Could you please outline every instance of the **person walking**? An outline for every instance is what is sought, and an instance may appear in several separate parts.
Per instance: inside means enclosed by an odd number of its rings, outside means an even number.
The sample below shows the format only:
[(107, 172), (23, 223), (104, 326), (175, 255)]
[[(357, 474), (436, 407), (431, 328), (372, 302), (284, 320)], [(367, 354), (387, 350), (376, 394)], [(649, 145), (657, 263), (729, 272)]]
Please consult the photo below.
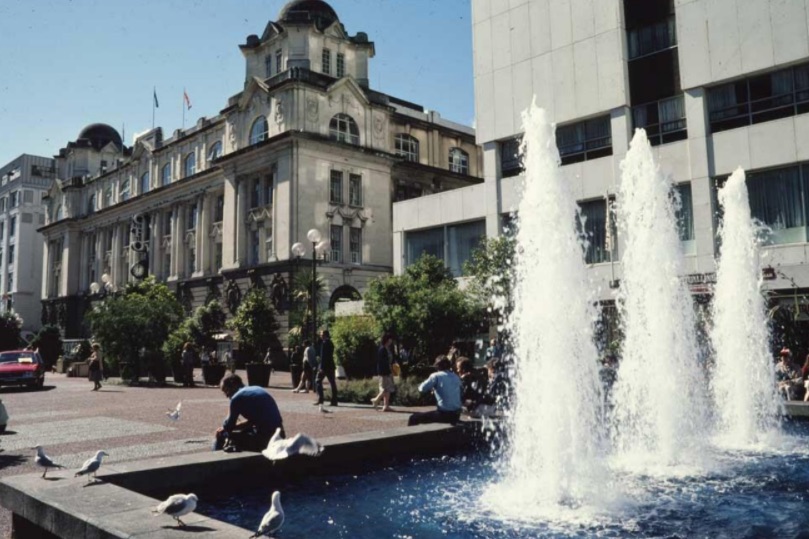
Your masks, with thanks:
[(312, 364), (315, 360), (315, 356), (314, 347), (311, 346), (311, 341), (308, 340), (304, 342), (305, 350), (298, 346), (296, 346), (292, 356), (293, 363), (297, 364), (300, 362), (302, 368), (300, 381), (297, 387), (292, 390), (295, 393), (308, 393), (311, 385), (312, 369)]
[(89, 365), (88, 374), (89, 380), (95, 382), (92, 391), (98, 391), (102, 386), (100, 382), (103, 377), (103, 366), (100, 345), (97, 343), (93, 343), (92, 348), (92, 352), (89, 358)]
[(328, 330), (323, 330), (321, 334), (320, 363), (316, 378), (316, 388), (318, 396), (318, 400), (313, 403), (316, 405), (320, 405), (324, 403), (324, 395), (323, 382), (324, 378), (328, 379), (331, 387), (331, 406), (338, 406), (336, 381), (335, 376), (334, 346), (330, 338), (330, 334)]
[(380, 347), (377, 352), (377, 372), (379, 383), (379, 393), (375, 398), (371, 399), (371, 403), (376, 410), (379, 405), (379, 401), (382, 400), (383, 404), (382, 412), (392, 411), (389, 404), (391, 396), (395, 391), (395, 386), (392, 369), (393, 359), (392, 347), (393, 343), (393, 337), (389, 334), (385, 334), (382, 338)]
[(183, 387), (194, 387), (194, 380), (193, 382), (195, 357), (196, 355), (190, 342), (186, 342), (183, 347), (183, 353), (182, 351), (181, 361), (183, 369), (184, 378)]
[(233, 351), (229, 349), (225, 352), (225, 356), (224, 356), (226, 367), (230, 372), (231, 374), (235, 374), (235, 360), (233, 356)]

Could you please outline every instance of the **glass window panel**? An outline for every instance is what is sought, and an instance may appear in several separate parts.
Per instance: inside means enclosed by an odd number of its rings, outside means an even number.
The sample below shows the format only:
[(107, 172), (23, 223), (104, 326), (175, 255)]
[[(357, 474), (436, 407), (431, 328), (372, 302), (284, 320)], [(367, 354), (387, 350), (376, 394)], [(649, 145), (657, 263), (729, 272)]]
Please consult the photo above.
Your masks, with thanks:
[[(609, 251), (608, 247), (606, 226), (607, 222), (607, 201), (602, 199), (593, 201), (580, 203), (581, 220), (577, 222), (581, 232), (586, 240), (585, 263), (590, 264), (609, 262)], [(614, 221), (613, 219), (611, 229), (611, 237), (615, 239)]]
[(330, 233), (331, 253), (330, 260), (333, 262), (342, 263), (342, 248), (343, 242), (342, 238), (343, 232), (343, 226), (333, 225), (330, 228)]
[(692, 196), (691, 183), (685, 183), (675, 186), (676, 192), (678, 193), (680, 204), (676, 212), (676, 217), (678, 225), (679, 235), (681, 241), (695, 240), (694, 226)]
[(184, 177), (189, 177), (196, 173), (195, 157), (195, 153), (191, 151), (186, 157), (184, 163)]
[(352, 227), (350, 229), (350, 242), (351, 264), (362, 264), (362, 228)]
[(470, 259), (473, 251), (480, 246), (481, 242), (485, 239), (485, 220), (479, 220), (474, 222), (450, 226), (447, 227), (447, 252), (448, 256), (447, 265), (455, 277), (460, 277), (463, 273), (463, 266), (466, 261)]
[(342, 204), (343, 178), (343, 172), (338, 170), (332, 170), (330, 174), (330, 182), (329, 199), (331, 203)]
[(450, 171), (460, 174), (468, 175), (468, 153), (459, 148), (456, 147), (449, 150), (449, 167)]
[(747, 176), (747, 182), (752, 216), (767, 225), (771, 230), (770, 243), (789, 243), (802, 242), (806, 240), (806, 223), (804, 195), (804, 187), (798, 166), (793, 166), (756, 173), (752, 173)]
[(164, 186), (171, 184), (171, 164), (167, 164), (163, 166), (161, 174), (161, 184)]
[(342, 113), (341, 113), (334, 116), (330, 122), (330, 138), (331, 138), (340, 142), (345, 142), (356, 145), (359, 144), (359, 129), (354, 119), (347, 115)]
[(256, 144), (267, 139), (268, 133), (268, 122), (264, 116), (259, 116), (253, 123), (251, 127), (250, 136), (250, 144)]
[(147, 193), (150, 189), (150, 177), (149, 172), (145, 172), (140, 179), (140, 193), (142, 194)]
[(323, 74), (329, 75), (331, 72), (331, 51), (328, 49), (323, 49), (322, 53), (321, 70)]
[(362, 206), (362, 189), (361, 176), (356, 174), (350, 174), (349, 177), (350, 181), (349, 186), (349, 204), (353, 206)]
[(409, 266), (416, 262), (422, 255), (427, 254), (434, 256), (440, 260), (444, 260), (444, 227), (412, 232), (407, 232), (405, 237), (406, 249), (406, 264)]

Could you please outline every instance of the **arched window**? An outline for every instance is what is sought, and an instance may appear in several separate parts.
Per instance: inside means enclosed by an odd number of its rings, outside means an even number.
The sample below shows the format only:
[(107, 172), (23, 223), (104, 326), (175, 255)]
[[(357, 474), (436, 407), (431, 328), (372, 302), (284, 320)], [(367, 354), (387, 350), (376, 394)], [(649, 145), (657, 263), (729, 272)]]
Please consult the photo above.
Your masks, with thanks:
[(220, 141), (216, 141), (209, 149), (207, 159), (210, 162), (220, 157), (222, 153), (222, 144)]
[(195, 158), (195, 152), (190, 152), (186, 157), (184, 161), (184, 177), (188, 177), (193, 175), (196, 171)]
[(330, 122), (330, 139), (357, 145), (359, 144), (359, 130), (357, 125), (353, 118), (343, 113), (339, 113), (332, 118)]
[(124, 179), (121, 183), (120, 187), (119, 196), (120, 201), (125, 201), (129, 199), (131, 192), (130, 182), (129, 179)]
[(415, 138), (406, 134), (397, 134), (395, 138), (395, 151), (397, 155), (404, 157), (407, 161), (418, 162), (419, 160), (419, 141)]
[(468, 172), (468, 153), (457, 147), (454, 147), (449, 150), (449, 170), (453, 172), (466, 175)]
[(253, 123), (250, 132), (250, 145), (266, 140), (268, 135), (268, 122), (264, 116), (259, 116)]
[(171, 164), (167, 162), (163, 167), (161, 171), (161, 185), (164, 186), (171, 184)]
[(140, 194), (146, 194), (150, 189), (150, 175), (148, 171), (141, 175), (140, 180)]
[(95, 194), (91, 194), (88, 200), (87, 209), (87, 214), (92, 214), (95, 212), (96, 208), (96, 196)]

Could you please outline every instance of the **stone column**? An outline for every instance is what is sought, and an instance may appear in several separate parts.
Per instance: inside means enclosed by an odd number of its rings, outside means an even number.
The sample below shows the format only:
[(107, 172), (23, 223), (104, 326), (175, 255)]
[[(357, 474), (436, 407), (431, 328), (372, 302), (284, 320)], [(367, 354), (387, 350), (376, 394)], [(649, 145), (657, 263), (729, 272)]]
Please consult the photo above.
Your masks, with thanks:
[(236, 261), (237, 267), (247, 267), (247, 240), (249, 232), (246, 223), (247, 212), (249, 204), (248, 181), (245, 177), (238, 182), (238, 191), (236, 209), (236, 243), (237, 253)]
[(148, 266), (149, 270), (149, 274), (154, 276), (160, 280), (159, 269), (159, 262), (160, 258), (159, 254), (160, 238), (160, 227), (161, 225), (160, 212), (151, 212), (149, 220), (150, 222), (150, 235), (148, 257), (149, 255), (149, 262)]
[(236, 172), (232, 170), (225, 170), (224, 195), (224, 202), (222, 226), (222, 243), (223, 247), (222, 258), (222, 269), (228, 269), (238, 267), (238, 251), (236, 239), (237, 233), (237, 202), (238, 194)]
[(210, 234), (211, 206), (212, 196), (208, 193), (204, 193), (198, 202), (200, 209), (198, 213), (197, 238), (197, 271), (204, 275), (209, 273), (211, 264), (210, 258), (211, 254), (211, 250), (210, 246), (211, 242)]
[(172, 209), (171, 220), (171, 239), (170, 246), (168, 247), (171, 259), (170, 260), (170, 274), (168, 278), (170, 280), (177, 280), (178, 276), (178, 258), (177, 254), (178, 250), (178, 242), (180, 234), (179, 225), (179, 207), (175, 205)]
[(111, 228), (109, 232), (112, 236), (110, 266), (110, 281), (113, 285), (117, 285), (118, 281), (118, 275), (119, 271), (118, 266), (118, 259), (120, 251), (120, 243), (119, 228), (117, 224)]
[(88, 233), (81, 233), (81, 250), (79, 264), (79, 290), (81, 291), (86, 290), (89, 284), (89, 265), (88, 265), (90, 249), (90, 238)]
[(43, 258), (45, 265), (42, 275), (43, 276), (41, 286), (42, 286), (41, 295), (42, 298), (50, 298), (50, 284), (53, 277), (52, 272), (52, 257), (53, 255), (51, 247), (52, 247), (51, 240), (48, 236), (43, 243)]

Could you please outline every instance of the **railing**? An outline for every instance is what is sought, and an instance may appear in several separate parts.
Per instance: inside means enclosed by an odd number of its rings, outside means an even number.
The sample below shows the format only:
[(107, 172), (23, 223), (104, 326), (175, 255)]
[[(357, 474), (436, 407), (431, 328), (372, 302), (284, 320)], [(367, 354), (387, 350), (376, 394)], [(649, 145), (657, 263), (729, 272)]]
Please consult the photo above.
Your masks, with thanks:
[(645, 129), (651, 145), (663, 144), (687, 138), (687, 126), (683, 101), (683, 95), (677, 96), (633, 107), (633, 124), (636, 129), (641, 128)]
[(605, 156), (612, 154), (611, 140), (611, 136), (604, 136), (559, 146), (559, 152), (563, 164), (578, 162)]

